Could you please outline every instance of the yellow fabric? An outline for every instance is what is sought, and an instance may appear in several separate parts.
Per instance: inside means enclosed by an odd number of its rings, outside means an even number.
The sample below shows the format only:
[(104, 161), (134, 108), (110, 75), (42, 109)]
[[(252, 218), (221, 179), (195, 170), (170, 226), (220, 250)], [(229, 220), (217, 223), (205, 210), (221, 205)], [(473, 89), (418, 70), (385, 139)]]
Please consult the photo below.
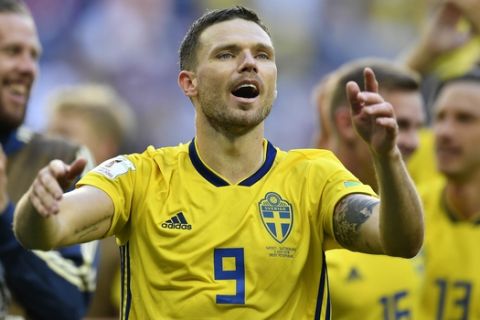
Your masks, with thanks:
[[(370, 187), (361, 184), (328, 150), (296, 150), (285, 152), (275, 148), (268, 149), (265, 141), (266, 162), (273, 160), (272, 167), (260, 174), (260, 179), (251, 185), (234, 185), (216, 186), (196, 169), (192, 161), (192, 150), (186, 145), (156, 149), (149, 147), (144, 153), (121, 157), (103, 164), (83, 178), (79, 184), (93, 185), (105, 191), (114, 202), (115, 212), (109, 235), (115, 235), (122, 246), (124, 295), (121, 316), (136, 319), (314, 319), (316, 310), (320, 319), (328, 319), (328, 288), (321, 289), (322, 275), (325, 269), (322, 251), (325, 239), (333, 237), (332, 217), (335, 204), (347, 194), (356, 193), (374, 194)], [(210, 175), (220, 177), (207, 168)]]
[(476, 36), (465, 45), (449, 53), (444, 55), (435, 61), (433, 69), (440, 79), (445, 79), (460, 76), (469, 71), (475, 64), (478, 60), (480, 56), (480, 36)]
[(327, 263), (332, 305), (332, 319), (339, 320), (357, 320), (418, 319), (417, 306), (420, 288), (423, 274), (421, 256), (411, 259), (396, 258), (380, 255), (372, 255), (353, 252), (343, 249), (335, 249), (326, 252)]
[(478, 248), (480, 241), (480, 223), (457, 221), (447, 211), (442, 199), (445, 185), (444, 181), (439, 180), (420, 189), (426, 215), (426, 227), (424, 248), (425, 256), (425, 285), (421, 300), (422, 319), (480, 319), (480, 252)]
[(413, 180), (417, 186), (426, 183), (430, 183), (435, 180), (439, 179), (443, 179), (443, 176), (438, 172), (435, 158), (434, 141), (434, 136), (431, 128), (424, 128), (419, 132), (420, 140), (419, 147), (411, 157), (407, 164), (408, 170)]

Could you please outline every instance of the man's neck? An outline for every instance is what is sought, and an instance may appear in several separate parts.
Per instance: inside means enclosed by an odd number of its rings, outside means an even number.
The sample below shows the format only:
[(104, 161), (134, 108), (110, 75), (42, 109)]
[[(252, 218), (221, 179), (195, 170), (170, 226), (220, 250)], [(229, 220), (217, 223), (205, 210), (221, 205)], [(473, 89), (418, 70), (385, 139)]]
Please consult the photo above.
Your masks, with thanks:
[(196, 140), (196, 144), (199, 155), (203, 162), (216, 172), (225, 178), (232, 184), (236, 184), (255, 173), (260, 168), (264, 161), (264, 143), (263, 130), (253, 130), (253, 131), (241, 136), (233, 138), (222, 135), (218, 133), (212, 134), (208, 134), (204, 132), (197, 132)]

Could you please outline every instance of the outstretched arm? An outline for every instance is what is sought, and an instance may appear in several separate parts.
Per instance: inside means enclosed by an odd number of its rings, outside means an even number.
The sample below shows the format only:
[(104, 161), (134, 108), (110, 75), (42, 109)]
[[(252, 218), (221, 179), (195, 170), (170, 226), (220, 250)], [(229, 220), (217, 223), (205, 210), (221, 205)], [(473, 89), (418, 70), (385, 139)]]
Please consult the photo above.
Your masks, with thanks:
[(415, 256), (422, 244), (423, 238), (423, 212), (421, 204), (412, 181), (408, 174), (396, 143), (398, 129), (392, 106), (378, 94), (378, 84), (372, 69), (366, 68), (364, 73), (365, 81), (365, 91), (361, 92), (357, 84), (351, 81), (346, 85), (347, 93), (352, 109), (352, 119), (358, 133), (369, 146), (372, 156), (379, 186), (380, 201), (364, 195), (350, 195), (341, 200), (336, 207), (334, 217), (334, 230), (336, 238), (343, 246), (352, 250), (370, 253), (381, 253), (395, 256), (410, 257)]
[(19, 241), (27, 248), (46, 250), (63, 246), (90, 241), (104, 236), (110, 226), (114, 210), (113, 203), (109, 196), (99, 189), (89, 186), (85, 186), (67, 193), (63, 194), (62, 187), (83, 171), (86, 162), (81, 159), (77, 159), (70, 166), (59, 160), (54, 160), (47, 166), (40, 171), (27, 193), (21, 198), (15, 212), (14, 223), (14, 231)]
[[(473, 34), (471, 30), (460, 30), (458, 27), (461, 18), (466, 16), (465, 12), (471, 11), (475, 13), (475, 8), (468, 10), (466, 4), (470, 2), (480, 2), (477, 0), (459, 0), (457, 1), (448, 1), (441, 3), (433, 15), (429, 19), (421, 36), (406, 56), (401, 58), (407, 66), (423, 75), (428, 74), (434, 66), (437, 59), (454, 50), (463, 46), (472, 38)], [(478, 17), (480, 19), (480, 13), (476, 9)], [(475, 22), (480, 26), (480, 21)]]

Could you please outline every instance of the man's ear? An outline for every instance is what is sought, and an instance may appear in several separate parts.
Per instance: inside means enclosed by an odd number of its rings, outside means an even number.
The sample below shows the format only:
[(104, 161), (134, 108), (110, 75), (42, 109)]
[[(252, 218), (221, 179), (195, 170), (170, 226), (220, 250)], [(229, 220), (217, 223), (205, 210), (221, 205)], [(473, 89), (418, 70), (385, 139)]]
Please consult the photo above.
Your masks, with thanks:
[(356, 139), (357, 135), (353, 126), (351, 113), (348, 107), (341, 107), (336, 110), (335, 115), (335, 125), (337, 129), (338, 133), (342, 139), (347, 141), (351, 141)]
[(178, 83), (180, 87), (186, 96), (190, 97), (190, 98), (196, 95), (197, 95), (197, 80), (194, 72), (183, 70), (179, 73), (178, 79)]

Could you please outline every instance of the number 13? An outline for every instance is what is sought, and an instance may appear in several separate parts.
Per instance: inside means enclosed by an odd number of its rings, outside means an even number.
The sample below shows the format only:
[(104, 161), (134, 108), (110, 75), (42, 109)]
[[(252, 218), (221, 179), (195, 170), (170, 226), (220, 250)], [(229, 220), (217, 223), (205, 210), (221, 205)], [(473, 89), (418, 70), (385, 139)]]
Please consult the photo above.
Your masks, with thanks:
[[(245, 275), (244, 252), (244, 248), (216, 248), (214, 251), (214, 276), (215, 280), (236, 280), (236, 295), (216, 295), (216, 304), (245, 304)], [(235, 264), (235, 270), (227, 270), (226, 271), (223, 258), (234, 258)]]

